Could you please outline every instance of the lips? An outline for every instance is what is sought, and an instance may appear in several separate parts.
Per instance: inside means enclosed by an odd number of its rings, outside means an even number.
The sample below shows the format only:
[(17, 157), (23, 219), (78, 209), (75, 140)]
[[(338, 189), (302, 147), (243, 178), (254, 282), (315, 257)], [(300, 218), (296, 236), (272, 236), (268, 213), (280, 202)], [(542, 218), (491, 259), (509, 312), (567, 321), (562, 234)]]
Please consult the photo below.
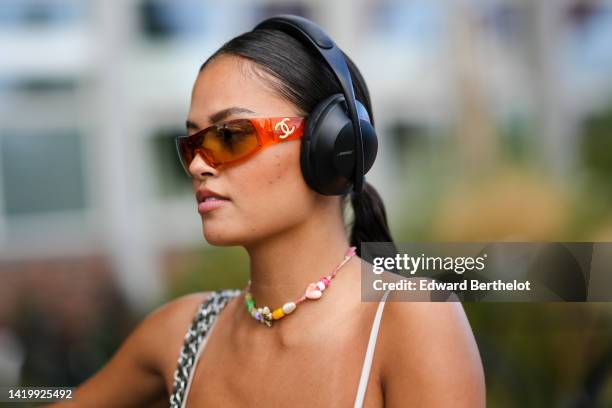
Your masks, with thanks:
[(196, 194), (196, 198), (198, 203), (199, 204), (206, 201), (221, 200), (229, 200), (229, 198), (222, 195), (214, 191), (207, 189), (199, 189)]
[(208, 189), (204, 188), (198, 190), (196, 194), (198, 205), (198, 212), (202, 214), (206, 213), (222, 206), (228, 203), (230, 199), (220, 194)]

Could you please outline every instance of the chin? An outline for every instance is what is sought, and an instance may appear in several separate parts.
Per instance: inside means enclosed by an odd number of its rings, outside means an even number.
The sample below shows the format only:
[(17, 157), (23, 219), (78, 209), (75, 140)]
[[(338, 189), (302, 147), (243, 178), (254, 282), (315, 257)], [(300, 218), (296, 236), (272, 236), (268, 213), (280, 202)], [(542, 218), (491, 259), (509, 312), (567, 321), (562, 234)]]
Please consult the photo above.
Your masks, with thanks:
[(242, 241), (239, 236), (231, 232), (231, 229), (225, 225), (215, 226), (208, 224), (203, 226), (203, 234), (205, 239), (210, 245), (219, 246), (231, 246), (240, 245)]
[(211, 245), (216, 246), (228, 246), (235, 245), (235, 241), (229, 238), (226, 234), (222, 233), (210, 232), (204, 232), (204, 237), (207, 242)]

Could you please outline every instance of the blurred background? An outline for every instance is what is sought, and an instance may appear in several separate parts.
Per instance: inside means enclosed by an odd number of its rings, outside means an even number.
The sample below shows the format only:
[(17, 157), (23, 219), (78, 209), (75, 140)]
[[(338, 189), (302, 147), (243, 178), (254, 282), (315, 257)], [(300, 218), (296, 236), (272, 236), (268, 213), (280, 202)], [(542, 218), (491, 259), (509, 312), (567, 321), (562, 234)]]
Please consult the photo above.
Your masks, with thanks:
[[(318, 21), (359, 66), (370, 87), (380, 144), (379, 157), (367, 178), (384, 197), (395, 241), (612, 241), (612, 0), (388, 0), (284, 1), (262, 0), (1, 0), (0, 5), (0, 386), (23, 385), (75, 386), (101, 368), (133, 328), (152, 309), (184, 293), (223, 288), (243, 288), (248, 275), (248, 259), (242, 248), (214, 248), (204, 241), (191, 185), (179, 165), (171, 137), (183, 132), (192, 85), (200, 64), (225, 41), (251, 28), (261, 19), (276, 13), (295, 13)], [(605, 303), (464, 304), (481, 350), (487, 378), (489, 407), (579, 407), (612, 406), (612, 306)]]

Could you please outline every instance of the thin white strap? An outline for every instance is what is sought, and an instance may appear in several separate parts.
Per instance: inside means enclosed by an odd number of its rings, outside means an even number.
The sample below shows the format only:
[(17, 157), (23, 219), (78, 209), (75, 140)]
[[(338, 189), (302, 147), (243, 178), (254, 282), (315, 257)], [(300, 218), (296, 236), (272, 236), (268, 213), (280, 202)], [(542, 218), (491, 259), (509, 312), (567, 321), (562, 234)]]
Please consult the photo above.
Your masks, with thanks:
[(368, 382), (372, 362), (378, 333), (381, 319), (386, 299), (389, 293), (389, 290), (387, 290), (379, 303), (371, 330), (368, 344), (361, 373), (361, 375), (355, 400), (354, 407), (358, 408), (362, 407)]
[(205, 346), (215, 327), (218, 320), (218, 315), (213, 322), (206, 335), (203, 339), (199, 346), (194, 358), (195, 360), (191, 369), (183, 398), (181, 408), (185, 408), (186, 406), (190, 389), (200, 357), (201, 354)]

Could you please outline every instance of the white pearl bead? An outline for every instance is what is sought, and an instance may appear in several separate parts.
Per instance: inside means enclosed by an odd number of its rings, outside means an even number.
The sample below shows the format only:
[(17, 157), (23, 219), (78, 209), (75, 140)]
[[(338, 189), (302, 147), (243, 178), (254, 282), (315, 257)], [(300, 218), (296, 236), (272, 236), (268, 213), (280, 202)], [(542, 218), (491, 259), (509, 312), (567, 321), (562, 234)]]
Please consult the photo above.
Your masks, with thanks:
[(324, 291), (326, 287), (325, 288), (325, 284), (321, 281), (318, 281), (316, 284), (316, 285), (319, 289), (320, 291)]
[(314, 299), (312, 300), (318, 299), (322, 296), (322, 292), (319, 290), (309, 290), (311, 291), (307, 291), (305, 296), (309, 299)]
[(283, 312), (286, 314), (288, 314), (295, 310), (296, 306), (297, 305), (293, 302), (286, 302), (282, 307)]

